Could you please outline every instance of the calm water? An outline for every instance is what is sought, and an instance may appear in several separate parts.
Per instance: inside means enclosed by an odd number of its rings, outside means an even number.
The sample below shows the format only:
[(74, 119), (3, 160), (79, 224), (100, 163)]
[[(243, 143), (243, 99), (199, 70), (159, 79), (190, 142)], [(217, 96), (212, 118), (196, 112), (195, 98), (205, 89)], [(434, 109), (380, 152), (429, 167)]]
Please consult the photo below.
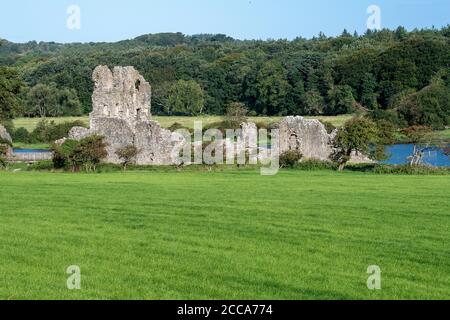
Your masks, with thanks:
[[(413, 144), (396, 144), (398, 145), (387, 146), (387, 153), (391, 157), (383, 163), (392, 164), (404, 164), (408, 162), (407, 158), (413, 153)], [(444, 154), (442, 149), (437, 148), (433, 148), (426, 152), (424, 159), (424, 163), (434, 166), (450, 166), (450, 161), (449, 157)]]

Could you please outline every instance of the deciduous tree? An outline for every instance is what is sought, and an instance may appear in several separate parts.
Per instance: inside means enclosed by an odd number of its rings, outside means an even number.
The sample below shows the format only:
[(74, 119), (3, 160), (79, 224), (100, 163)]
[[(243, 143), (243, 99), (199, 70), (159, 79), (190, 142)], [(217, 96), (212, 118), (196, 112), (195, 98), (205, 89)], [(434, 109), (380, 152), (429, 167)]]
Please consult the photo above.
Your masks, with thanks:
[(169, 91), (169, 94), (167, 104), (167, 110), (169, 114), (178, 113), (189, 115), (198, 115), (202, 113), (204, 106), (204, 93), (202, 89), (198, 83), (192, 80), (187, 81), (183, 80), (180, 80), (173, 84)]
[(0, 121), (7, 121), (12, 119), (17, 113), (19, 111), (20, 105), (19, 95), (23, 87), (23, 83), (20, 78), (16, 70), (12, 68), (4, 67), (0, 67)]
[(332, 160), (338, 163), (340, 172), (342, 171), (350, 160), (353, 153), (360, 153), (374, 159), (380, 159), (384, 157), (384, 143), (376, 123), (369, 119), (362, 117), (355, 117), (345, 123), (343, 128), (339, 130), (334, 140), (333, 145), (334, 150), (331, 156)]

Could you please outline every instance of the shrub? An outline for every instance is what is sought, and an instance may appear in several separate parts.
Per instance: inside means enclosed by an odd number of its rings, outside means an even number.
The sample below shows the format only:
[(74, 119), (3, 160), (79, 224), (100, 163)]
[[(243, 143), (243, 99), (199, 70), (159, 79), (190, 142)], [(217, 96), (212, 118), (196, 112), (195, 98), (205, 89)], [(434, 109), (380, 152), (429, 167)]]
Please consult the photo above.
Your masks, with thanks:
[(374, 163), (375, 164), (351, 164), (346, 167), (346, 171), (351, 171), (368, 173), (397, 175), (401, 174), (406, 175), (445, 175), (450, 174), (450, 168), (442, 167), (436, 167), (424, 165), (411, 166), (407, 164), (401, 165), (394, 165)]
[(245, 104), (238, 102), (235, 102), (231, 103), (227, 106), (226, 113), (224, 117), (224, 121), (226, 125), (227, 125), (229, 129), (237, 129), (239, 128), (241, 124), (247, 121), (247, 116), (248, 110), (245, 105)]
[(80, 141), (78, 145), (74, 150), (72, 156), (73, 162), (82, 164), (85, 168), (86, 172), (96, 171), (96, 167), (100, 162), (100, 161), (107, 156), (106, 145), (102, 136), (94, 135), (85, 138)]
[(412, 166), (406, 164), (404, 165), (374, 165), (372, 171), (373, 172), (379, 174), (394, 174), (417, 175), (446, 175), (450, 174), (450, 168), (438, 167), (428, 166), (424, 165), (420, 165)]
[(30, 134), (26, 128), (21, 127), (16, 130), (12, 132), (12, 140), (16, 142), (28, 143), (32, 142), (30, 140)]
[(338, 166), (334, 163), (330, 161), (325, 161), (313, 159), (305, 159), (299, 163), (296, 167), (299, 169), (308, 171), (321, 170), (337, 170)]
[(85, 124), (81, 121), (74, 121), (57, 124), (53, 121), (49, 121), (46, 119), (39, 121), (36, 127), (31, 134), (30, 140), (31, 142), (50, 143), (68, 136), (70, 130), (74, 127), (85, 127)]
[[(12, 143), (9, 141), (0, 137), (0, 146), (3, 146), (1, 145), (5, 146), (5, 151), (7, 146), (12, 147)], [(6, 150), (4, 153), (6, 154)]]
[(123, 170), (126, 171), (127, 167), (129, 164), (133, 164), (135, 161), (136, 156), (139, 154), (140, 150), (133, 145), (129, 145), (119, 149), (115, 152), (116, 154), (122, 161)]
[(0, 157), (0, 169), (7, 168), (8, 164), (8, 162), (6, 158), (7, 157), (1, 156)]
[(71, 140), (67, 140), (61, 145), (54, 144), (52, 147), (53, 153), (52, 163), (55, 168), (64, 168), (71, 166), (72, 173), (78, 171), (80, 165), (83, 165), (87, 172), (96, 171), (96, 168), (100, 161), (107, 156), (106, 145), (102, 136), (93, 135), (85, 138), (79, 141)]
[(345, 123), (343, 128), (339, 130), (333, 142), (333, 154), (329, 157), (339, 165), (339, 170), (342, 171), (350, 160), (352, 152), (357, 152), (368, 155), (371, 159), (380, 160), (385, 156), (384, 151), (384, 144), (383, 135), (379, 132), (380, 129), (375, 122), (367, 118), (360, 117), (356, 117), (349, 120)]
[(0, 168), (6, 168), (8, 164), (6, 155), (7, 153), (8, 146), (0, 143)]
[(294, 150), (290, 150), (283, 153), (280, 155), (279, 163), (280, 161), (280, 167), (285, 168), (293, 168), (297, 165), (298, 165), (303, 156), (299, 151)]
[(52, 161), (55, 169), (71, 168), (72, 172), (78, 171), (79, 164), (74, 156), (79, 145), (79, 141), (67, 139), (62, 145), (58, 145), (54, 144), (52, 146), (53, 156)]
[(325, 127), (326, 130), (328, 134), (331, 134), (336, 128), (336, 126), (335, 126), (331, 123), (327, 121), (320, 121)]
[(41, 161), (31, 164), (27, 169), (27, 170), (32, 171), (50, 171), (54, 169), (54, 165), (52, 160), (44, 160), (46, 161)]

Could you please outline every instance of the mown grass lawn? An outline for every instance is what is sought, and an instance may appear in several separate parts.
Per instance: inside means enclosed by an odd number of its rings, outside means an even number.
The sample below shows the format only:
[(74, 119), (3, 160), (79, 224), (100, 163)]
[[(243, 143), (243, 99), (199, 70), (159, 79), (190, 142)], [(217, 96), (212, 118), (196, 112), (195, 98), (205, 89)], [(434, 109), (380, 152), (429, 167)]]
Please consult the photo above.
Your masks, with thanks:
[[(0, 173), (0, 299), (311, 299), (450, 299), (450, 179), (446, 176), (403, 176), (350, 173), (285, 171), (273, 177), (264, 177), (253, 171), (219, 172), (143, 172), (91, 174), (35, 173)], [(71, 265), (81, 266), (82, 290), (71, 291), (66, 288), (66, 268)], [(366, 287), (368, 265), (378, 265), (382, 270), (382, 290), (373, 292)]]

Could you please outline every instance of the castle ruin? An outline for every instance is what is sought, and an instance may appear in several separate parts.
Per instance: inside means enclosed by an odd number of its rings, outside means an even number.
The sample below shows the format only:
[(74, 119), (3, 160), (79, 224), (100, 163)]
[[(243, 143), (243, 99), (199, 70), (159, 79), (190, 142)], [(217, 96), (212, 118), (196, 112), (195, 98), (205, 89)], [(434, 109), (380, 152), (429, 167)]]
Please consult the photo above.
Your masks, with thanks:
[(12, 140), (10, 134), (9, 134), (4, 126), (0, 125), (0, 146), (4, 146), (6, 152), (5, 156), (9, 158), (12, 154), (12, 150), (11, 146), (12, 144)]
[(337, 132), (328, 133), (323, 123), (315, 119), (306, 119), (302, 117), (286, 117), (279, 123), (280, 137), (280, 153), (292, 150), (301, 152), (304, 158), (315, 159), (326, 161), (329, 160), (330, 155), (332, 152), (332, 142)]
[(171, 152), (177, 140), (169, 130), (162, 128), (158, 122), (150, 120), (151, 114), (151, 85), (132, 67), (115, 67), (112, 72), (107, 66), (99, 66), (93, 71), (94, 91), (92, 98), (93, 110), (90, 116), (90, 129), (76, 127), (71, 130), (68, 138), (78, 140), (93, 134), (104, 136), (107, 147), (108, 155), (105, 162), (119, 164), (120, 160), (116, 153), (118, 149), (131, 145), (135, 146), (139, 151), (135, 161), (137, 165), (165, 165), (172, 164), (171, 157)]
[[(161, 127), (158, 122), (151, 120), (151, 85), (132, 67), (115, 67), (112, 71), (106, 66), (99, 66), (93, 71), (94, 90), (92, 98), (93, 110), (90, 116), (90, 129), (79, 127), (73, 127), (69, 134), (70, 139), (79, 140), (90, 135), (96, 134), (104, 137), (107, 144), (107, 157), (104, 162), (119, 164), (121, 160), (116, 153), (119, 149), (133, 145), (139, 150), (135, 163), (139, 165), (173, 165), (172, 151), (187, 142), (179, 135)], [(296, 150), (302, 153), (304, 158), (328, 161), (333, 150), (332, 143), (338, 130), (328, 133), (323, 123), (318, 120), (311, 120), (300, 117), (286, 117), (279, 124), (279, 152), (281, 153), (291, 150)], [(245, 123), (241, 125), (240, 141), (240, 149), (249, 152), (252, 164), (258, 157), (254, 148), (257, 144), (257, 129), (255, 123)], [(352, 161), (357, 162), (371, 162), (365, 157), (355, 154)]]

